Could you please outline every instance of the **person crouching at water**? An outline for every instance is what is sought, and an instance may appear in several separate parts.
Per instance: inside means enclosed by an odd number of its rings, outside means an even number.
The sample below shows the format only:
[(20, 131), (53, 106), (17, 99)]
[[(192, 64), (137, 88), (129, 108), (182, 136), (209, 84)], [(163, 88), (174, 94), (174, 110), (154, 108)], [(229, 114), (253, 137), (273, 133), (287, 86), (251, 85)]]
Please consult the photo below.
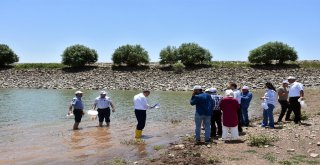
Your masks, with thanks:
[(150, 108), (151, 108), (148, 103), (147, 101), (147, 97), (150, 95), (150, 91), (148, 90), (146, 90), (134, 96), (133, 102), (134, 102), (135, 115), (138, 122), (135, 133), (135, 138), (141, 138), (142, 134), (142, 130), (144, 129), (146, 121), (146, 110)]
[[(276, 95), (276, 90), (272, 83), (271, 82), (267, 82), (265, 85), (267, 89), (263, 97), (260, 98), (265, 101), (268, 107), (267, 109), (263, 109), (263, 121), (261, 125), (261, 127), (264, 127), (269, 126), (269, 128), (273, 129), (274, 127), (274, 122), (273, 111), (275, 107), (277, 98)], [(269, 119), (269, 124), (268, 122)]]
[(71, 103), (69, 107), (69, 111), (68, 114), (69, 116), (72, 112), (72, 108), (73, 109), (73, 113), (75, 117), (75, 122), (73, 126), (73, 130), (76, 130), (80, 128), (78, 128), (80, 121), (81, 123), (81, 119), (84, 114), (83, 110), (84, 108), (84, 107), (83, 103), (81, 99), (83, 95), (83, 92), (79, 91), (76, 91), (75, 93), (75, 97), (73, 98)]
[(205, 125), (205, 142), (209, 142), (211, 141), (210, 137), (211, 133), (211, 127), (210, 129), (211, 121), (212, 107), (213, 101), (210, 95), (202, 92), (202, 87), (197, 85), (195, 87), (194, 85), (192, 96), (190, 102), (191, 105), (196, 105), (195, 120), (195, 126), (196, 124), (195, 133), (196, 143), (200, 142), (201, 123), (203, 122)]
[(220, 103), (220, 107), (222, 111), (223, 120), (222, 133), (222, 140), (226, 140), (229, 131), (230, 129), (231, 135), (231, 139), (233, 140), (237, 140), (239, 139), (238, 124), (239, 124), (238, 119), (238, 112), (240, 108), (240, 104), (239, 104), (237, 99), (234, 98), (234, 94), (232, 90), (226, 90), (225, 95), (227, 96), (223, 98)]
[(99, 122), (99, 126), (102, 127), (103, 125), (103, 121), (105, 120), (107, 128), (110, 124), (110, 105), (112, 108), (112, 112), (115, 112), (115, 108), (110, 98), (105, 95), (108, 94), (104, 91), (101, 91), (100, 94), (100, 96), (95, 99), (93, 106), (93, 110), (97, 109), (95, 108), (97, 107)]

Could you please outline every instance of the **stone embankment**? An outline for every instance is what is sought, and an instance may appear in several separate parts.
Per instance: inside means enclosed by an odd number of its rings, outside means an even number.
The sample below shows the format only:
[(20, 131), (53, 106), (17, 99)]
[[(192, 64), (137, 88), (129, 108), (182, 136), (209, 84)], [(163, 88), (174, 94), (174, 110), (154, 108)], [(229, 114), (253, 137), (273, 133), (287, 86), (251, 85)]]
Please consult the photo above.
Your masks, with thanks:
[(51, 89), (109, 89), (107, 90), (119, 89), (124, 90), (141, 89), (179, 91), (190, 90), (195, 85), (201, 85), (206, 88), (215, 87), (221, 90), (225, 88), (227, 82), (233, 81), (240, 85), (247, 85), (252, 88), (264, 88), (264, 83), (269, 81), (278, 86), (286, 77), (290, 75), (294, 76), (307, 87), (320, 87), (320, 69), (292, 68), (251, 68), (247, 67), (231, 68), (205, 68), (185, 70), (182, 74), (177, 74), (170, 70), (156, 66), (152, 66), (144, 68), (113, 68), (110, 66), (100, 66), (98, 67), (92, 67), (81, 69), (72, 69), (68, 68), (60, 69), (0, 69), (0, 88), (28, 88)]

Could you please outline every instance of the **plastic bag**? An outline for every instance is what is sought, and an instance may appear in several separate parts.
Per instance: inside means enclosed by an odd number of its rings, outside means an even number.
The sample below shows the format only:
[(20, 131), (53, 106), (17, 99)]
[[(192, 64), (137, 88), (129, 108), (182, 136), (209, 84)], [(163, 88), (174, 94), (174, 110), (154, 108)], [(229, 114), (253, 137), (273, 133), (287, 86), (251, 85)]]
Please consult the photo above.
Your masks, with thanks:
[(307, 108), (307, 105), (304, 100), (301, 100), (300, 103), (302, 109), (303, 107), (303, 109)]
[(266, 102), (262, 102), (261, 105), (262, 109), (266, 110), (267, 109), (269, 108)]

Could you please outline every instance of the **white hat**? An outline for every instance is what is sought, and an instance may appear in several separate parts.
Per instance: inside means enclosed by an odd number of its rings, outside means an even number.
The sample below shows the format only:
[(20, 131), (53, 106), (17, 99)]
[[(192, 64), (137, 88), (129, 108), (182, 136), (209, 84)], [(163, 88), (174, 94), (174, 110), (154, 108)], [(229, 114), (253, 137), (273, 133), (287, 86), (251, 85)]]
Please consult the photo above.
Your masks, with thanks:
[(229, 97), (233, 97), (234, 95), (232, 90), (226, 90), (225, 93), (226, 96)]
[(193, 90), (196, 90), (201, 89), (203, 88), (199, 85), (195, 85), (193, 88)]
[(292, 76), (290, 76), (286, 79), (291, 80), (296, 80), (296, 78)]
[(217, 91), (217, 89), (215, 88), (211, 88), (208, 90), (212, 93), (216, 93)]
[(281, 83), (285, 84), (289, 84), (290, 83), (286, 80), (285, 80)]
[(80, 91), (77, 91), (76, 90), (75, 95), (78, 94), (82, 94), (84, 92)]
[(247, 90), (249, 90), (249, 87), (247, 86), (243, 86), (242, 89)]
[(102, 95), (106, 95), (108, 93), (105, 91), (101, 91), (100, 94)]

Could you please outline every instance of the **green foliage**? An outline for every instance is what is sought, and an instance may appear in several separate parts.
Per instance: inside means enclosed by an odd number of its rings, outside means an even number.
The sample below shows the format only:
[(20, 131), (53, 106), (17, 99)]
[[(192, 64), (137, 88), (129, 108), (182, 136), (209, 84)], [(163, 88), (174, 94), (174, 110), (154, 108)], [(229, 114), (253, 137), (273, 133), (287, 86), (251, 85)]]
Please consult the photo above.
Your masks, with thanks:
[(125, 45), (116, 49), (112, 56), (113, 63), (117, 65), (125, 64), (128, 66), (136, 66), (142, 63), (147, 64), (149, 63), (149, 56), (147, 51), (139, 45)]
[(176, 47), (172, 46), (167, 46), (167, 47), (161, 50), (160, 55), (160, 64), (169, 64), (171, 65), (177, 62), (178, 62), (178, 51)]
[(185, 65), (180, 61), (179, 61), (173, 65), (173, 69), (175, 73), (182, 73), (185, 67)]
[(270, 162), (270, 163), (274, 163), (277, 159), (272, 153), (268, 153), (264, 155), (263, 158)]
[(61, 56), (62, 56), (62, 64), (68, 65), (74, 67), (85, 66), (83, 65), (95, 63), (98, 59), (98, 55), (96, 51), (85, 46), (77, 44), (78, 45), (73, 45), (69, 47), (66, 48)]
[(250, 63), (241, 61), (211, 61), (210, 64), (213, 67), (220, 68), (218, 67), (222, 68), (220, 67), (235, 68), (246, 67), (250, 67)]
[[(301, 120), (307, 120), (309, 117), (306, 112), (307, 111), (301, 111)], [(293, 113), (290, 117), (291, 120), (294, 120), (295, 116)]]
[(267, 64), (271, 64), (272, 62), (272, 60), (274, 60), (278, 61), (279, 64), (283, 64), (286, 61), (296, 61), (298, 58), (297, 52), (295, 51), (293, 47), (288, 46), (288, 45), (281, 42), (269, 42), (255, 49), (250, 51), (249, 56), (248, 58), (249, 62), (258, 64), (262, 63)]
[(256, 135), (249, 135), (247, 139), (250, 146), (254, 146), (261, 147), (265, 145), (269, 145), (273, 142), (278, 140), (278, 138), (263, 134), (260, 134)]
[(154, 150), (158, 151), (164, 148), (164, 146), (162, 145), (154, 145), (153, 148)]
[(9, 46), (8, 46), (4, 44), (0, 44), (0, 66), (2, 66), (14, 63), (19, 61), (19, 57), (13, 52), (14, 51), (10, 49)]
[(62, 68), (66, 66), (60, 63), (20, 63), (13, 66), (17, 69), (36, 69), (34, 68), (38, 69), (40, 68), (45, 69), (49, 69)]
[(209, 50), (203, 48), (197, 44), (195, 43), (183, 43), (178, 49), (178, 59), (186, 66), (192, 66), (198, 64), (205, 64), (211, 61), (212, 57), (211, 52), (210, 54)]

